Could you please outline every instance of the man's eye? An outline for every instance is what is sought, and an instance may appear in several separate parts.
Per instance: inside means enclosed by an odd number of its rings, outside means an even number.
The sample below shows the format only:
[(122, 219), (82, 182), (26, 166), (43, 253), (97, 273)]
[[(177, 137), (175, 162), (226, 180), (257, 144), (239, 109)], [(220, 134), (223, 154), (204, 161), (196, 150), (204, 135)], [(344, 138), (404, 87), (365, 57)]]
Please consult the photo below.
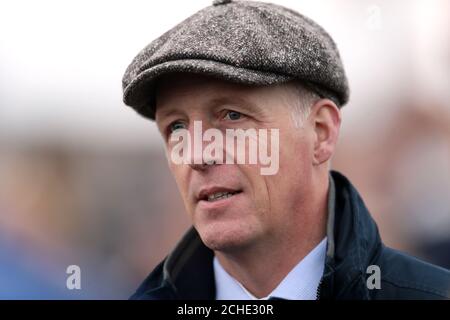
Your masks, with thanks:
[(184, 123), (183, 123), (179, 121), (174, 121), (176, 122), (171, 123), (168, 128), (169, 129), (169, 133), (171, 133), (175, 131), (180, 129), (184, 129), (186, 128)]
[(239, 112), (235, 111), (228, 111), (225, 116), (225, 119), (230, 120), (239, 120), (242, 116), (243, 115)]

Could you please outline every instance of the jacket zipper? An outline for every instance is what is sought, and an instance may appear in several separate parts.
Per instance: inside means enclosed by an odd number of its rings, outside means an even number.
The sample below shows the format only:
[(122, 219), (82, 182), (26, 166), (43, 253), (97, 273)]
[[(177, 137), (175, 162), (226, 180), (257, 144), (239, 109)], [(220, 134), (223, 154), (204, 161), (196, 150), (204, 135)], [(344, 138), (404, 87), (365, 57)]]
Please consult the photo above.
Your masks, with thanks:
[(316, 300), (320, 300), (321, 298), (321, 292), (322, 288), (323, 278), (321, 278), (319, 282), (319, 284), (317, 288), (316, 295)]

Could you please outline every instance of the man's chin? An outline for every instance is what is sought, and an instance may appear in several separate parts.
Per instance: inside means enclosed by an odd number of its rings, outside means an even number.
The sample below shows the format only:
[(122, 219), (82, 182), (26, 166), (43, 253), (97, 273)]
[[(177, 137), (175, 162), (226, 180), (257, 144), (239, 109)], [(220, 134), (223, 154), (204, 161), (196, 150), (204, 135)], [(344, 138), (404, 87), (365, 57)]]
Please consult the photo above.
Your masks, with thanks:
[(203, 228), (199, 227), (201, 228), (197, 228), (198, 232), (203, 243), (210, 249), (214, 251), (230, 251), (239, 250), (249, 245), (252, 241), (252, 237), (248, 230), (232, 230), (226, 229), (222, 230), (218, 228), (211, 228), (207, 227)]

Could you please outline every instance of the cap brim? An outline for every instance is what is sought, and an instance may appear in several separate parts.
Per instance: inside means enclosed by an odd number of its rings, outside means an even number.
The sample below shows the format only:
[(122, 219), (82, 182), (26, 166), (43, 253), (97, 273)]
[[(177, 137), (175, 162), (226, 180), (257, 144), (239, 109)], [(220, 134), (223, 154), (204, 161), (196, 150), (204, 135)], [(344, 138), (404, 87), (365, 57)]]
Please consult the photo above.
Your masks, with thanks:
[(174, 73), (191, 73), (202, 74), (231, 82), (249, 85), (268, 85), (286, 82), (296, 78), (292, 76), (277, 74), (272, 72), (255, 70), (238, 67), (221, 62), (208, 60), (192, 59), (184, 59), (165, 62), (151, 67), (143, 71), (128, 84), (124, 89), (123, 99), (124, 103), (130, 106), (143, 116), (153, 120), (155, 119), (155, 86), (157, 78), (165, 74)]

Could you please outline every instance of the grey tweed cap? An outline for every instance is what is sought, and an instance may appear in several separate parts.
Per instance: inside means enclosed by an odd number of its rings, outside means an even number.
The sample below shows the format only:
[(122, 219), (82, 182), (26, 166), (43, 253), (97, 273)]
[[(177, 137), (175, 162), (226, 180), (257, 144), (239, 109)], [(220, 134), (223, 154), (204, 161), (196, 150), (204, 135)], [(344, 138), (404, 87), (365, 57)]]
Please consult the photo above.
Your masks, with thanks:
[(136, 56), (126, 70), (122, 82), (124, 103), (132, 107), (140, 114), (150, 119), (155, 119), (155, 87), (158, 77), (164, 74), (183, 72), (204, 74), (236, 83), (251, 85), (270, 85), (297, 79), (323, 97), (331, 98), (340, 108), (348, 101), (349, 93), (348, 83), (336, 44), (324, 29), (310, 19), (290, 9), (278, 5), (253, 1), (215, 0), (213, 4), (199, 11), (174, 27), (153, 41)]

